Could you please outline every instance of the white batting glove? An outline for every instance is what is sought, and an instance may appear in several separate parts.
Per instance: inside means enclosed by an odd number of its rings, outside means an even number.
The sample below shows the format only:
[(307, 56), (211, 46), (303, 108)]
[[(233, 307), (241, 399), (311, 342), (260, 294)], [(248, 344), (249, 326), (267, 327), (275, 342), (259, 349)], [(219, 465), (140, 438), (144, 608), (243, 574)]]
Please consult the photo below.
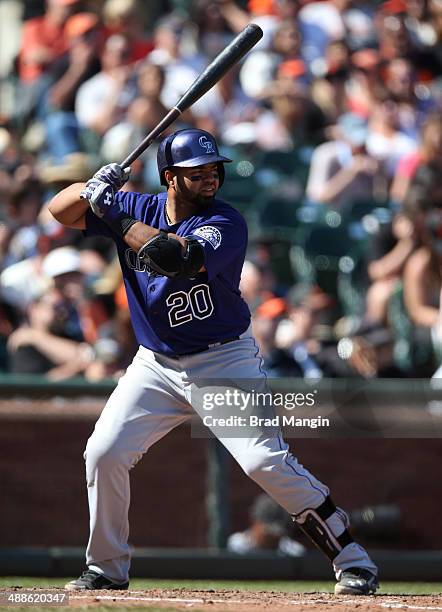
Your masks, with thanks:
[(108, 183), (92, 178), (86, 183), (85, 187), (81, 193), (80, 198), (88, 200), (91, 208), (95, 215), (108, 223), (113, 221), (117, 218), (121, 211), (120, 206), (115, 201), (115, 196), (113, 187)]
[(115, 163), (111, 163), (103, 166), (93, 175), (93, 179), (96, 179), (105, 183), (112, 186), (115, 191), (120, 190), (122, 186), (126, 183), (129, 178), (130, 172), (130, 168), (123, 169), (119, 164)]

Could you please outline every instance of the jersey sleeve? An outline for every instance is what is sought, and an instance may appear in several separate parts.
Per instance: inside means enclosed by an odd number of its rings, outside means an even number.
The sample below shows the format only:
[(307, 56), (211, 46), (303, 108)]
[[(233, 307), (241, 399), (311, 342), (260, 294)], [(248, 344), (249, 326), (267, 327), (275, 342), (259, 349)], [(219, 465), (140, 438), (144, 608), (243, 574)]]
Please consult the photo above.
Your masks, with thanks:
[[(89, 237), (92, 236), (105, 236), (115, 239), (117, 236), (105, 222), (94, 214), (90, 208), (86, 213), (86, 224), (85, 235)], [(117, 204), (119, 204), (123, 211), (134, 218), (134, 219), (141, 220), (141, 212), (139, 202), (138, 193), (118, 191), (115, 195), (115, 200)]]
[(247, 242), (247, 225), (242, 217), (239, 215), (232, 218), (222, 217), (215, 219), (210, 219), (194, 228), (192, 230), (186, 238), (192, 237), (198, 240), (204, 250), (205, 266), (209, 281), (216, 276), (228, 265), (236, 258), (244, 258)]
[(90, 207), (86, 212), (85, 219), (86, 227), (83, 233), (86, 237), (103, 236), (111, 238), (114, 238), (115, 234), (114, 233), (109, 226), (93, 213)]

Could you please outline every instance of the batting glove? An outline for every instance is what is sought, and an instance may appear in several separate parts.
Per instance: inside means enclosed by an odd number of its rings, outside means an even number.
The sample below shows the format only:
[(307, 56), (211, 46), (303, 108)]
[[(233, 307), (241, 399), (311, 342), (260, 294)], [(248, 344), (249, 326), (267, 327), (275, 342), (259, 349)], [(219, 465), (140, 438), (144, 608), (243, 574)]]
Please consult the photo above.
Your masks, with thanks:
[(86, 184), (80, 195), (81, 199), (87, 199), (94, 214), (108, 223), (111, 223), (119, 218), (122, 209), (120, 208), (119, 204), (115, 202), (115, 195), (114, 188), (108, 183), (92, 177)]
[(116, 163), (113, 163), (102, 166), (93, 176), (93, 178), (108, 184), (116, 191), (120, 190), (122, 186), (126, 183), (129, 177), (130, 173), (130, 168), (123, 169), (121, 166)]

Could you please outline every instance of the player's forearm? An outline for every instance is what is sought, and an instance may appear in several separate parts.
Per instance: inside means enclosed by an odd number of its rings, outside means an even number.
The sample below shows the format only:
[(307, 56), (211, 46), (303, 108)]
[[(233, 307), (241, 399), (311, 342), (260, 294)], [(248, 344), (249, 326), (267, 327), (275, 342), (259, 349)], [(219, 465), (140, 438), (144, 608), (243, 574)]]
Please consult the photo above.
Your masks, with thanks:
[(80, 192), (84, 189), (85, 183), (75, 183), (58, 193), (49, 203), (48, 208), (54, 218), (62, 224), (69, 227), (76, 227), (76, 224), (80, 222), (89, 207), (88, 201), (84, 199), (80, 199)]
[[(150, 239), (159, 234), (159, 230), (140, 222), (133, 224), (124, 236), (124, 240), (134, 251), (138, 252), (146, 243)], [(179, 241), (184, 249), (186, 246), (185, 238), (169, 233), (169, 236), (174, 238)]]
[(158, 234), (159, 230), (145, 224), (141, 222), (138, 222), (132, 225), (128, 231), (124, 236), (124, 241), (137, 253), (143, 245), (151, 238)]

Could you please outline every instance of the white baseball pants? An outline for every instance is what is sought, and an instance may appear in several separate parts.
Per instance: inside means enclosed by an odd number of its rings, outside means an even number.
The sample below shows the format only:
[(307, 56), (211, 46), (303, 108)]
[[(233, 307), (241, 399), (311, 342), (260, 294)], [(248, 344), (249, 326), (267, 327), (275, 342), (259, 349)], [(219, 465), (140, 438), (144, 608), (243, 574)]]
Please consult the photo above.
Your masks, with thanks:
[[(128, 543), (129, 528), (128, 515), (130, 500), (129, 471), (149, 448), (174, 428), (189, 419), (194, 413), (189, 401), (192, 381), (215, 378), (230, 378), (265, 379), (256, 343), (248, 330), (238, 340), (201, 353), (177, 359), (168, 358), (141, 347), (108, 401), (87, 444), (85, 453), (87, 484), (90, 518), (90, 535), (86, 555), (87, 566), (117, 582), (128, 581), (130, 558)], [(280, 437), (270, 438), (263, 435), (253, 438), (220, 438), (221, 442), (250, 477), (290, 514), (297, 515), (307, 508), (317, 508), (329, 494), (328, 488), (307, 471), (290, 452), (287, 445)], [(344, 547), (332, 563), (338, 579), (342, 570), (357, 566), (376, 573), (377, 569), (364, 549), (355, 542)], [(341, 515), (336, 512), (326, 521), (335, 536), (339, 536), (345, 528)]]

